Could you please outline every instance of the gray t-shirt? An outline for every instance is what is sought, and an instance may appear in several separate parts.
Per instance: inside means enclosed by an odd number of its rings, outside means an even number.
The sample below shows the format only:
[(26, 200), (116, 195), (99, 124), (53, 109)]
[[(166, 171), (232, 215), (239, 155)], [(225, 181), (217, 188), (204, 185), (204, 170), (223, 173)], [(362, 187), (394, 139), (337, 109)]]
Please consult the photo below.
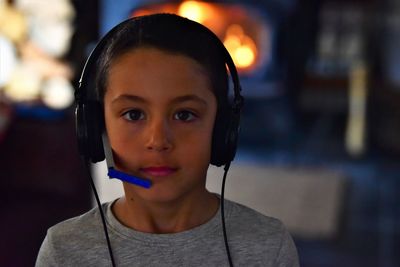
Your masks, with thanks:
[[(117, 266), (141, 266), (145, 267), (158, 266), (229, 266), (228, 260), (223, 239), (220, 211), (207, 223), (183, 232), (171, 234), (154, 234), (139, 232), (122, 225), (115, 217), (111, 210), (111, 203), (107, 203), (102, 206), (104, 210), (115, 260)], [(225, 220), (231, 255), (234, 266), (264, 266), (295, 267), (299, 266), (297, 252), (292, 239), (282, 223), (276, 219), (265, 216), (253, 210), (239, 204), (225, 200)], [(50, 228), (40, 250), (36, 263), (36, 267), (49, 266), (111, 266), (110, 256), (108, 252), (98, 207), (82, 215), (60, 223)]]

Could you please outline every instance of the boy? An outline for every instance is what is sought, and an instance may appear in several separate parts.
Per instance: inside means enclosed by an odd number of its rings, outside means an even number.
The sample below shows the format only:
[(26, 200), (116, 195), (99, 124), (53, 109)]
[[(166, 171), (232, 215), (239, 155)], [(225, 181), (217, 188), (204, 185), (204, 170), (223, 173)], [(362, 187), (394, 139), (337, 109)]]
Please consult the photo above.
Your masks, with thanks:
[[(116, 266), (298, 266), (297, 254), (292, 240), (282, 223), (275, 219), (264, 216), (244, 206), (222, 199), (218, 195), (208, 192), (205, 187), (207, 170), (210, 163), (217, 165), (229, 165), (233, 155), (221, 160), (221, 143), (228, 142), (231, 135), (226, 133), (231, 127), (231, 105), (228, 100), (227, 59), (216, 37), (201, 25), (175, 15), (159, 14), (133, 19), (121, 24), (102, 42), (98, 59), (95, 65), (96, 83), (91, 92), (86, 93), (88, 98), (93, 98), (101, 107), (100, 129), (104, 119), (103, 139), (107, 160), (123, 178), (137, 176), (139, 181), (149, 181), (148, 185), (143, 186), (134, 180), (123, 179), (124, 197), (102, 205), (112, 251), (108, 252), (105, 244), (100, 211), (96, 208), (81, 216), (68, 220), (50, 228), (39, 253), (36, 266), (110, 266), (110, 254)], [(226, 225), (220, 221), (221, 212), (225, 215)], [(227, 233), (227, 244), (224, 245), (224, 226)], [(225, 204), (224, 212), (220, 210), (220, 204)], [(108, 146), (112, 152), (107, 154)]]

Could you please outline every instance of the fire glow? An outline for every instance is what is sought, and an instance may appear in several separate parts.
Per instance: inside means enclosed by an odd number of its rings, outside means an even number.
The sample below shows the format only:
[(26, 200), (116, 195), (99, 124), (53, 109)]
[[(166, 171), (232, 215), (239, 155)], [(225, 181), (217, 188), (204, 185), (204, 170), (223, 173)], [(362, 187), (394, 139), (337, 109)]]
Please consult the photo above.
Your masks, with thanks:
[(227, 49), (231, 55), (233, 60), (237, 67), (245, 69), (251, 67), (255, 63), (257, 54), (257, 49), (255, 44), (253, 40), (248, 36), (244, 33), (243, 28), (239, 25), (235, 24), (230, 26), (229, 26), (226, 32), (226, 36), (224, 40), (224, 44)]
[(264, 60), (259, 58), (260, 56), (258, 49), (257, 36), (253, 28), (255, 24), (258, 25), (256, 18), (253, 18), (252, 14), (246, 13), (245, 10), (236, 6), (229, 6), (207, 2), (189, 0), (176, 4), (167, 4), (153, 5), (150, 7), (137, 10), (132, 14), (134, 16), (155, 13), (173, 13), (197, 22), (203, 24), (211, 30), (221, 39), (231, 56), (239, 72), (251, 72)]
[(206, 4), (200, 3), (196, 1), (183, 1), (185, 2), (181, 3), (178, 9), (178, 14), (183, 17), (185, 17), (191, 20), (195, 21), (199, 23), (204, 23), (205, 19), (206, 19), (208, 7)]

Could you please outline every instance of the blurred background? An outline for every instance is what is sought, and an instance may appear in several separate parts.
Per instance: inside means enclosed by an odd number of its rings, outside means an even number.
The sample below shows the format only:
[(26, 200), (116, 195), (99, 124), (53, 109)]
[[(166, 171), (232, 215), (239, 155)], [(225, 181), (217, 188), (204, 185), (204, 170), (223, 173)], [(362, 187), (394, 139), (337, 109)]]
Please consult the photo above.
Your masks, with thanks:
[[(58, 222), (85, 212), (94, 206), (85, 170), (78, 156), (74, 125), (73, 94), (86, 58), (101, 36), (119, 22), (132, 16), (157, 12), (176, 13), (206, 25), (220, 37), (231, 54), (238, 68), (246, 101), (242, 119), (239, 151), (228, 177), (226, 198), (243, 203), (265, 214), (281, 219), (292, 233), (299, 251), (301, 267), (366, 266), (392, 267), (400, 265), (400, 76), (400, 0), (266, 0), (228, 1), (52, 0), (0, 0), (0, 175), (1, 217), (0, 266), (33, 266), (39, 248), (48, 228)], [(122, 194), (120, 182), (108, 180), (103, 162), (92, 166), (102, 201), (112, 200)], [(223, 170), (211, 167), (206, 185), (211, 191), (219, 192)]]

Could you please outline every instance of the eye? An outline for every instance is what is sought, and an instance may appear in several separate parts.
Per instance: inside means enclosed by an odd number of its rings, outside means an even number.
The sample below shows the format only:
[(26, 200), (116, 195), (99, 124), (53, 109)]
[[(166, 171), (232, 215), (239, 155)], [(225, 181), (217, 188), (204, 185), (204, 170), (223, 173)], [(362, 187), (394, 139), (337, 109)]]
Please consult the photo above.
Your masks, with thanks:
[(134, 121), (143, 120), (145, 116), (144, 117), (144, 113), (140, 110), (136, 109), (133, 109), (128, 111), (123, 114), (123, 117), (129, 121)]
[(187, 110), (182, 110), (184, 111), (180, 111), (176, 113), (175, 112), (174, 119), (177, 120), (183, 121), (185, 122), (189, 122), (194, 120), (198, 117), (197, 116), (196, 114), (192, 112)]

